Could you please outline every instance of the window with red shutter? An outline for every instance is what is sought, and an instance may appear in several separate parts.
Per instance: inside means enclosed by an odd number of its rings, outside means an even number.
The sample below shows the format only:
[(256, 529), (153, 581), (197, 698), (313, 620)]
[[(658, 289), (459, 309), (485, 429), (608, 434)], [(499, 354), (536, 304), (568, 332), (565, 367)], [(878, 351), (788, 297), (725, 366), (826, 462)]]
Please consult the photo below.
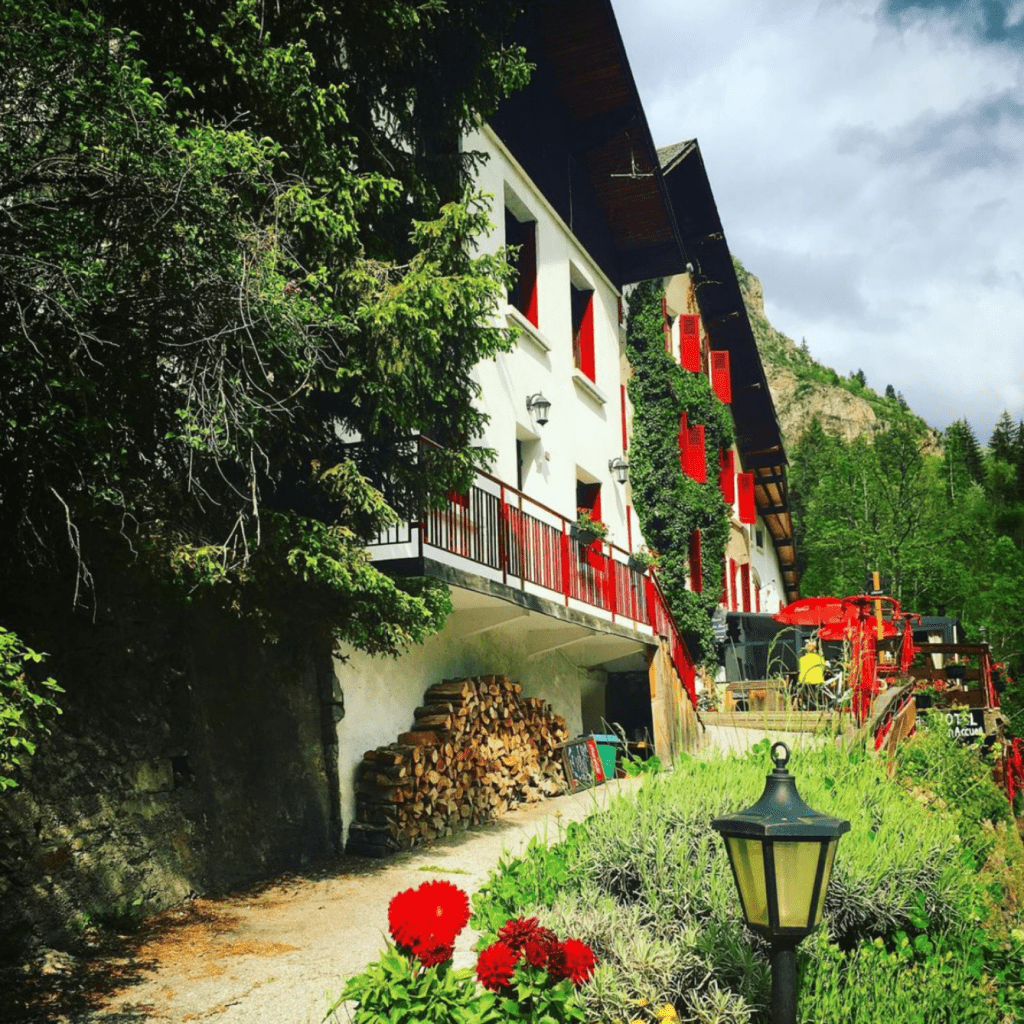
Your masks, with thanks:
[(690, 581), (691, 590), (695, 592), (701, 592), (703, 588), (702, 573), (702, 558), (701, 535), (699, 530), (695, 530), (690, 534), (689, 545), (689, 559)]
[(751, 611), (751, 598), (750, 594), (751, 580), (750, 566), (749, 563), (745, 563), (740, 566), (740, 579), (742, 608), (743, 612), (748, 613)]
[(692, 372), (700, 372), (701, 355), (700, 346), (700, 317), (696, 315), (680, 315), (679, 319), (680, 329), (680, 362), (683, 367)]
[(538, 326), (537, 265), (536, 236), (536, 222), (532, 220), (521, 221), (511, 210), (505, 207), (505, 236), (506, 245), (518, 249), (511, 258), (516, 274), (514, 282), (510, 285), (508, 293), (508, 302), (522, 313), (533, 326)]
[(734, 558), (729, 558), (729, 565), (730, 589), (730, 601), (729, 608), (734, 612), (738, 610), (737, 603), (737, 564)]
[(740, 522), (747, 524), (754, 524), (756, 520), (756, 510), (753, 473), (739, 473), (736, 478), (738, 493), (738, 510)]
[(714, 350), (710, 353), (711, 359), (711, 380), (713, 389), (718, 398), (724, 403), (729, 404), (732, 400), (730, 361), (729, 351), (719, 350)]
[(594, 325), (593, 314), (593, 290), (582, 289), (570, 284), (571, 297), (574, 365), (591, 381), (595, 380)]
[(732, 449), (725, 451), (719, 450), (719, 482), (722, 495), (726, 503), (731, 506), (735, 500), (735, 478), (734, 453)]
[(688, 473), (696, 481), (700, 483), (707, 483), (707, 473), (705, 443), (705, 426), (701, 424), (689, 428), (688, 447)]

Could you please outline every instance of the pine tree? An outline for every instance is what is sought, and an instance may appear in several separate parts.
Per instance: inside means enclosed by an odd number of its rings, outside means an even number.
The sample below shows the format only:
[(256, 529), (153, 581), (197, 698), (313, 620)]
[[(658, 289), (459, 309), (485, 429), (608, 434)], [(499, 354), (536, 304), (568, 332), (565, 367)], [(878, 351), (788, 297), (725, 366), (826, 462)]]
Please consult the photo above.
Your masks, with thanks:
[(1018, 431), (1008, 411), (1004, 410), (989, 440), (989, 451), (992, 456), (1012, 465), (1016, 462), (1015, 454), (1018, 442)]

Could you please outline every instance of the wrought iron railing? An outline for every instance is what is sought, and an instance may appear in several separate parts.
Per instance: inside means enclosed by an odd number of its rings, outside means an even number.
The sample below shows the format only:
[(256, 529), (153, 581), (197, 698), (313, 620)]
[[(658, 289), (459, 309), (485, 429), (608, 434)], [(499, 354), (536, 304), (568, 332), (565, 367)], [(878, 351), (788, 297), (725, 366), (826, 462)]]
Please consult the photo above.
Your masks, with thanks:
[(414, 545), (420, 557), (428, 549), (440, 550), (501, 574), (503, 583), (530, 583), (569, 603), (571, 599), (609, 613), (613, 620), (623, 619), (648, 627), (667, 640), (673, 664), (692, 701), (696, 702), (693, 662), (653, 573), (632, 565), (629, 552), (603, 539), (584, 544), (574, 536), (574, 522), (480, 469), (473, 484), (466, 493), (451, 492), (441, 507), (428, 509), (419, 523), (401, 523), (379, 536), (370, 548), (404, 544)]

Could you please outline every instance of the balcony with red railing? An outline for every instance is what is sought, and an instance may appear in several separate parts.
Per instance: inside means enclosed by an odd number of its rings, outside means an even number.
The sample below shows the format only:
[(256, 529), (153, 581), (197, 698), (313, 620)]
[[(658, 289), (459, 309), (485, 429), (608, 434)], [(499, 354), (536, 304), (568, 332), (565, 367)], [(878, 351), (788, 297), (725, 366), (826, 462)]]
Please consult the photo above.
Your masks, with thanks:
[(585, 544), (575, 537), (574, 521), (567, 518), (493, 476), (479, 469), (467, 493), (450, 493), (441, 507), (428, 510), (420, 520), (400, 523), (380, 535), (369, 547), (376, 564), (434, 561), (603, 619), (647, 637), (660, 636), (666, 638), (675, 670), (695, 703), (694, 664), (652, 572), (633, 565), (628, 552), (602, 539)]

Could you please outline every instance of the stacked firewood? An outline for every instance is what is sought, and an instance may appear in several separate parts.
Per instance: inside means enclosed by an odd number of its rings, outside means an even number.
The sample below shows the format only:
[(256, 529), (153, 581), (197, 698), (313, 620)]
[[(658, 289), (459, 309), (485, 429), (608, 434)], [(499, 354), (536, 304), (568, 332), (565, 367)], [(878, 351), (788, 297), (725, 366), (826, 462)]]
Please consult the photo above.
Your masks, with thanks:
[(357, 820), (350, 826), (347, 852), (366, 856), (382, 856), (488, 821), (523, 803), (534, 802), (564, 791), (564, 776), (556, 746), (569, 738), (565, 721), (542, 699), (521, 697), (522, 686), (501, 676), (484, 676), (438, 682), (425, 692), (423, 705), (415, 709), (413, 729), (398, 736), (397, 742), (366, 752), (356, 774)]

